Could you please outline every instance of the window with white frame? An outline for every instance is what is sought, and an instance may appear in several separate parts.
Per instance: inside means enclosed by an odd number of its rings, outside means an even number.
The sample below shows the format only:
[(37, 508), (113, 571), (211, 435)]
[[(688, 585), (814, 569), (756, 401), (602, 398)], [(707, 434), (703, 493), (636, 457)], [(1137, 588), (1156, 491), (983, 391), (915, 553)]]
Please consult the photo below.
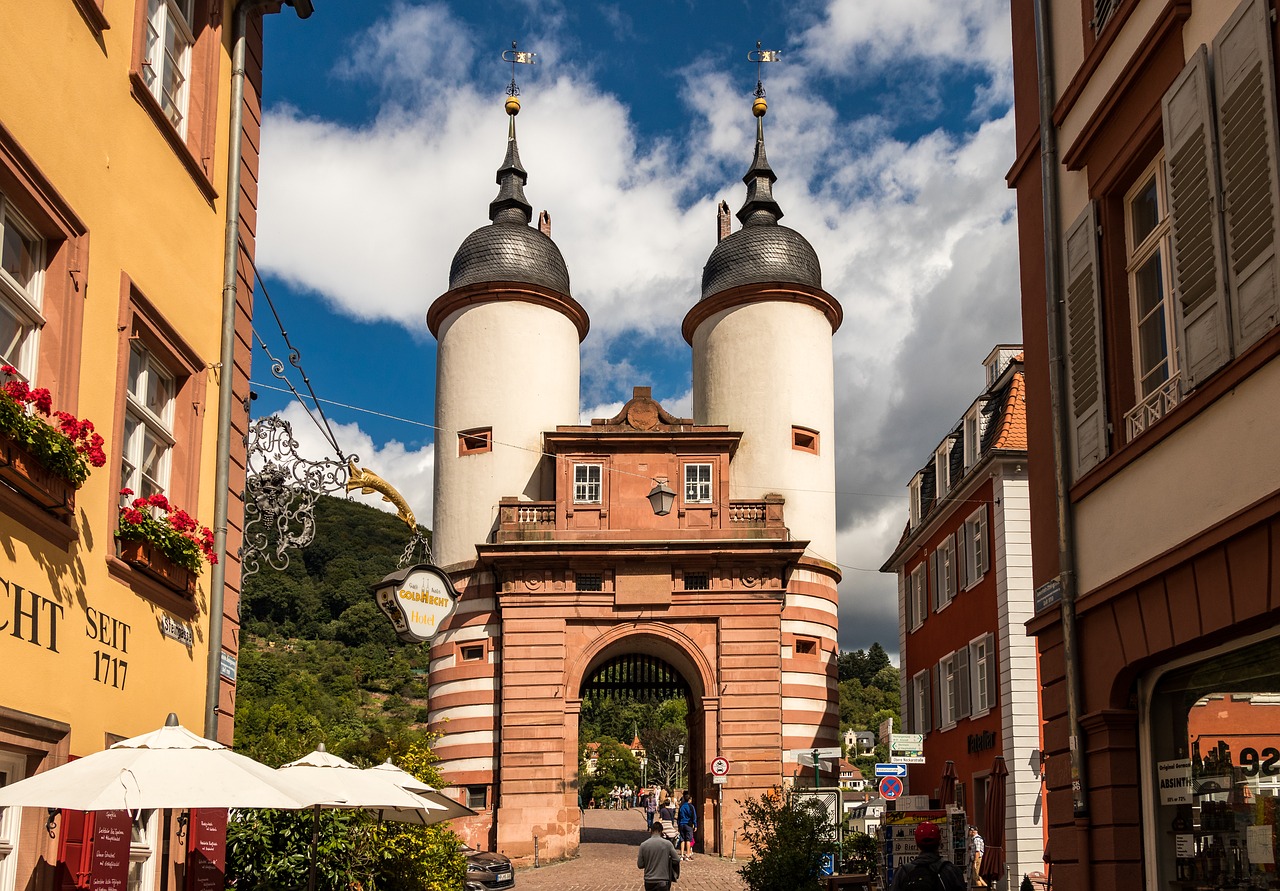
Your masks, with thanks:
[(708, 463), (691, 464), (684, 465), (685, 497), (685, 503), (712, 503), (712, 465)]
[(936, 491), (935, 498), (940, 499), (950, 491), (950, 454), (952, 441), (949, 436), (936, 449), (934, 458)]
[(923, 623), (928, 613), (928, 604), (926, 592), (925, 566), (923, 562), (913, 569), (908, 578), (906, 597), (907, 595), (908, 630), (915, 630)]
[[(16, 884), (16, 870), (18, 855), (21, 807), (0, 808), (0, 891), (13, 891)], [(0, 788), (25, 778), (26, 762), (25, 755), (15, 752), (0, 750)]]
[(930, 729), (930, 716), (929, 675), (928, 671), (921, 671), (914, 675), (911, 682), (909, 709), (910, 732), (917, 733), (927, 733)]
[(127, 882), (127, 891), (149, 891), (156, 886), (156, 862), (154, 841), (157, 835), (158, 815), (157, 810), (141, 810), (135, 814), (135, 818), (132, 825)]
[(964, 466), (966, 471), (976, 463), (980, 455), (981, 447), (981, 431), (980, 416), (982, 407), (981, 403), (975, 403), (965, 415), (963, 429), (964, 451)]
[(994, 700), (994, 673), (995, 669), (994, 650), (994, 636), (988, 633), (973, 640), (968, 646), (970, 670), (972, 714), (977, 715), (985, 713), (992, 707)]
[(122, 486), (131, 490), (140, 498), (166, 491), (169, 485), (171, 454), (175, 442), (173, 428), (175, 378), (142, 343), (135, 341), (131, 346), (128, 372), (121, 477)]
[(45, 249), (43, 238), (14, 209), (4, 193), (0, 192), (0, 363), (15, 367), (26, 380), (34, 379), (38, 336), (44, 321), (42, 314), (42, 290)]
[(192, 48), (195, 41), (192, 30), (194, 0), (148, 0), (145, 49), (142, 65), (144, 82), (175, 129), (185, 137), (186, 132)]
[(931, 581), (931, 589), (934, 611), (944, 608), (954, 599), (957, 592), (956, 553), (954, 536), (948, 535), (938, 546), (930, 556)]
[(939, 688), (938, 692), (941, 724), (943, 728), (953, 727), (961, 718), (969, 717), (970, 711), (971, 695), (970, 686), (969, 653), (967, 647), (949, 654), (939, 661)]
[(922, 518), (923, 509), (922, 496), (922, 474), (917, 474), (912, 480), (909, 485), (910, 521), (910, 525), (913, 529), (918, 526)]
[(1168, 210), (1164, 158), (1162, 153), (1141, 177), (1125, 199), (1126, 256), (1131, 298), (1136, 399), (1141, 402), (1162, 387), (1176, 372), (1175, 323), (1170, 276), (1170, 221)]
[(599, 504), (602, 500), (602, 464), (574, 464), (574, 487), (573, 502), (580, 504)]
[(962, 588), (966, 590), (979, 582), (985, 575), (989, 567), (986, 505), (972, 513), (965, 521), (960, 534), (961, 548), (961, 578)]

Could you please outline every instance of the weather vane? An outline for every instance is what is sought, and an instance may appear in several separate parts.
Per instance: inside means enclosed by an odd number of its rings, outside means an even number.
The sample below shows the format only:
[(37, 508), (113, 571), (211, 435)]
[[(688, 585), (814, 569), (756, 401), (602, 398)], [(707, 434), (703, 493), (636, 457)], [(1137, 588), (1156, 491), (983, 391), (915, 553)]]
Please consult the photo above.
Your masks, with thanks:
[(756, 98), (765, 98), (765, 92), (762, 81), (761, 63), (780, 61), (781, 51), (775, 50), (761, 50), (761, 42), (757, 41), (755, 50), (749, 51), (748, 60), (757, 64), (757, 84), (754, 94)]
[(523, 51), (518, 51), (517, 42), (512, 40), (511, 49), (503, 52), (501, 58), (512, 64), (512, 78), (507, 90), (507, 95), (514, 98), (518, 96), (520, 92), (516, 82), (516, 64), (535, 64), (536, 53)]

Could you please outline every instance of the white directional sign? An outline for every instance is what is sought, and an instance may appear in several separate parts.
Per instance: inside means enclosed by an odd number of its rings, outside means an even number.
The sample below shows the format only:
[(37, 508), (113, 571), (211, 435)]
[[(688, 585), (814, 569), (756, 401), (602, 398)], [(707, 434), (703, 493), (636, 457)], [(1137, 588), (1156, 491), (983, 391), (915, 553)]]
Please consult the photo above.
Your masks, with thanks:
[(905, 777), (908, 772), (905, 764), (895, 763), (875, 763), (875, 776), (880, 777), (886, 776)]
[(711, 773), (716, 777), (722, 777), (727, 775), (729, 771), (729, 763), (727, 759), (723, 757), (717, 757), (712, 761), (711, 768)]

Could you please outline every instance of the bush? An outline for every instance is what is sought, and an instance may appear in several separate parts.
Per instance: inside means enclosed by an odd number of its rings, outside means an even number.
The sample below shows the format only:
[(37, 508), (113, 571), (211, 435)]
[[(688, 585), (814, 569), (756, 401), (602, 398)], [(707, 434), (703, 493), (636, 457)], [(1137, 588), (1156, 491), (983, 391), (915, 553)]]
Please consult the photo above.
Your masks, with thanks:
[(835, 834), (826, 809), (818, 800), (793, 795), (777, 788), (757, 798), (749, 798), (744, 803), (744, 837), (754, 851), (753, 859), (738, 870), (750, 891), (821, 891), (826, 886), (820, 873), (822, 856), (835, 850)]

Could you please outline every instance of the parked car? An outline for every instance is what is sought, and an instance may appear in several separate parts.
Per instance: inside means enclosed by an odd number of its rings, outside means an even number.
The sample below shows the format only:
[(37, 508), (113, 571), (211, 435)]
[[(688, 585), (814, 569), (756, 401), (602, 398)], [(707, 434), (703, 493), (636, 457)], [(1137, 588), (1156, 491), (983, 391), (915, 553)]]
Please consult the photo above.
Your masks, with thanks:
[(485, 851), (479, 851), (463, 845), (462, 850), (467, 859), (467, 869), (465, 881), (465, 891), (501, 891), (515, 886), (514, 870), (508, 857), (501, 854)]

